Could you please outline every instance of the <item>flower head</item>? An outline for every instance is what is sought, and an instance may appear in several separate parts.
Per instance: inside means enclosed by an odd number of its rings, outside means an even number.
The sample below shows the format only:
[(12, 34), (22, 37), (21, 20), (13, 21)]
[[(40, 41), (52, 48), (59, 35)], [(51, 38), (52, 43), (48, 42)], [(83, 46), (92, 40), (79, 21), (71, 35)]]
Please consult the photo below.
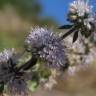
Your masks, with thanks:
[(28, 90), (27, 85), (24, 80), (20, 79), (13, 79), (15, 80), (10, 80), (10, 82), (8, 84), (8, 90), (9, 92), (8, 93), (12, 96), (28, 96), (27, 92)]
[(68, 17), (68, 20), (75, 23), (80, 23), (80, 25), (84, 25), (83, 26), (87, 28), (85, 29), (91, 30), (92, 29), (92, 25), (89, 23), (94, 21), (94, 18), (92, 10), (92, 6), (90, 5), (89, 4), (88, 0), (76, 0), (74, 1), (70, 4), (70, 5)]
[(79, 16), (83, 17), (87, 14), (90, 14), (92, 11), (92, 6), (90, 6), (88, 0), (77, 0), (73, 1), (70, 5), (70, 8), (69, 9), (70, 13), (73, 13), (78, 15)]
[[(54, 68), (60, 69), (64, 67), (65, 68), (67, 64), (67, 60), (66, 58), (64, 46), (63, 46), (61, 41), (59, 41), (57, 37), (55, 36), (57, 35), (52, 34), (54, 33), (50, 31), (45, 28), (41, 28), (37, 27), (36, 28), (35, 27), (26, 39), (25, 42), (27, 45), (28, 46), (30, 46), (30, 50), (31, 48), (31, 50), (35, 48), (36, 49), (41, 49), (37, 51), (37, 53), (40, 57), (42, 59), (48, 63), (46, 64), (52, 67), (56, 67)], [(26, 47), (28, 48), (29, 48), (29, 47)]]
[(93, 12), (92, 10), (92, 6), (90, 6), (88, 0), (76, 0), (74, 1), (70, 4), (68, 16), (67, 20), (72, 24), (60, 26), (59, 29), (71, 29), (61, 37), (63, 38), (63, 39), (69, 35), (74, 32), (73, 41), (74, 42), (77, 40), (78, 36), (78, 32), (79, 32), (84, 36), (87, 38), (94, 32), (96, 28), (95, 29), (96, 25), (94, 21), (96, 21), (95, 19), (96, 17), (95, 17)]
[(9, 62), (11, 58), (12, 58), (14, 54), (13, 49), (11, 50), (10, 48), (9, 50), (5, 49), (4, 51), (0, 53), (0, 82), (5, 82), (9, 80), (11, 75), (12, 75), (11, 68), (11, 62)]

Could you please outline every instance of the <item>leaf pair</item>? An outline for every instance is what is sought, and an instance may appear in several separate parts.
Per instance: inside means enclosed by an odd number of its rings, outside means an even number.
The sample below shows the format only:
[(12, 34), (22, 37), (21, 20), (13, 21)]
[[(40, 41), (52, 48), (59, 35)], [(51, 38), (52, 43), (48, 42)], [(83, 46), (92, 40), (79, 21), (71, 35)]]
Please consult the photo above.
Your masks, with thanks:
[[(70, 29), (69, 31), (60, 37), (60, 40), (62, 40), (69, 35), (74, 32), (74, 36), (73, 36), (73, 44), (77, 39), (78, 38), (78, 30), (76, 30), (75, 26), (72, 25), (64, 25), (59, 27), (59, 29)], [(71, 29), (70, 28), (71, 28)]]

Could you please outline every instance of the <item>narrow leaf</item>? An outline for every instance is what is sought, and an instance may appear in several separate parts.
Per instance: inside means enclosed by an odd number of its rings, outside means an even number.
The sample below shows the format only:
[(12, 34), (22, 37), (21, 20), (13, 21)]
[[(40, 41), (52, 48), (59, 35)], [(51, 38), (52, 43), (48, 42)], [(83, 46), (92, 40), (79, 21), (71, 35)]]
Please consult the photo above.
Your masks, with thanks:
[(61, 40), (62, 40), (68, 36), (76, 30), (74, 26), (73, 28), (72, 28), (67, 32), (58, 39)]
[(31, 59), (22, 65), (18, 68), (17, 68), (16, 72), (19, 72), (21, 70), (25, 70), (23, 71), (30, 69), (28, 68), (32, 68), (37, 62), (37, 58), (34, 54)]
[(60, 26), (59, 29), (69, 29), (74, 25), (62, 25), (64, 26)]
[(78, 36), (78, 32), (77, 30), (74, 34), (73, 39), (73, 43), (77, 40)]

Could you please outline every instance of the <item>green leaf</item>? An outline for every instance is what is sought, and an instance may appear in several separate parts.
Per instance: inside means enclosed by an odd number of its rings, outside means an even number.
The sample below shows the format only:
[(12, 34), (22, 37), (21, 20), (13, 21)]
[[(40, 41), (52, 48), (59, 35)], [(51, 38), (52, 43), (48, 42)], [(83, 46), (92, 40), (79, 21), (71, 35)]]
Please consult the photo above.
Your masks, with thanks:
[(73, 39), (73, 43), (77, 40), (78, 36), (78, 32), (77, 30), (74, 34)]
[(63, 40), (64, 38), (68, 36), (72, 33), (75, 32), (76, 29), (75, 26), (72, 28), (67, 32), (59, 38), (59, 40)]
[(60, 26), (59, 29), (69, 29), (74, 25), (62, 25), (64, 26)]

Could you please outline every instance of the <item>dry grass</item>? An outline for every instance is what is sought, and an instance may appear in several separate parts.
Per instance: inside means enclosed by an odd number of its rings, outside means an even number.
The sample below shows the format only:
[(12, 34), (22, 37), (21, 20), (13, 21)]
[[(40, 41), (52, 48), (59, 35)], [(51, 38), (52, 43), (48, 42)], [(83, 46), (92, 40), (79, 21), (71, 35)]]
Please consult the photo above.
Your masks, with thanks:
[(61, 76), (57, 78), (58, 84), (55, 86), (54, 87), (52, 90), (48, 90), (50, 91), (43, 89), (45, 88), (40, 87), (36, 90), (37, 91), (33, 93), (32, 96), (96, 96), (96, 79), (95, 75), (96, 71), (96, 66), (93, 65), (91, 66), (88, 68), (87, 68), (84, 70), (79, 71), (76, 75), (72, 76), (70, 76), (66, 73), (65, 72), (64, 76)]

